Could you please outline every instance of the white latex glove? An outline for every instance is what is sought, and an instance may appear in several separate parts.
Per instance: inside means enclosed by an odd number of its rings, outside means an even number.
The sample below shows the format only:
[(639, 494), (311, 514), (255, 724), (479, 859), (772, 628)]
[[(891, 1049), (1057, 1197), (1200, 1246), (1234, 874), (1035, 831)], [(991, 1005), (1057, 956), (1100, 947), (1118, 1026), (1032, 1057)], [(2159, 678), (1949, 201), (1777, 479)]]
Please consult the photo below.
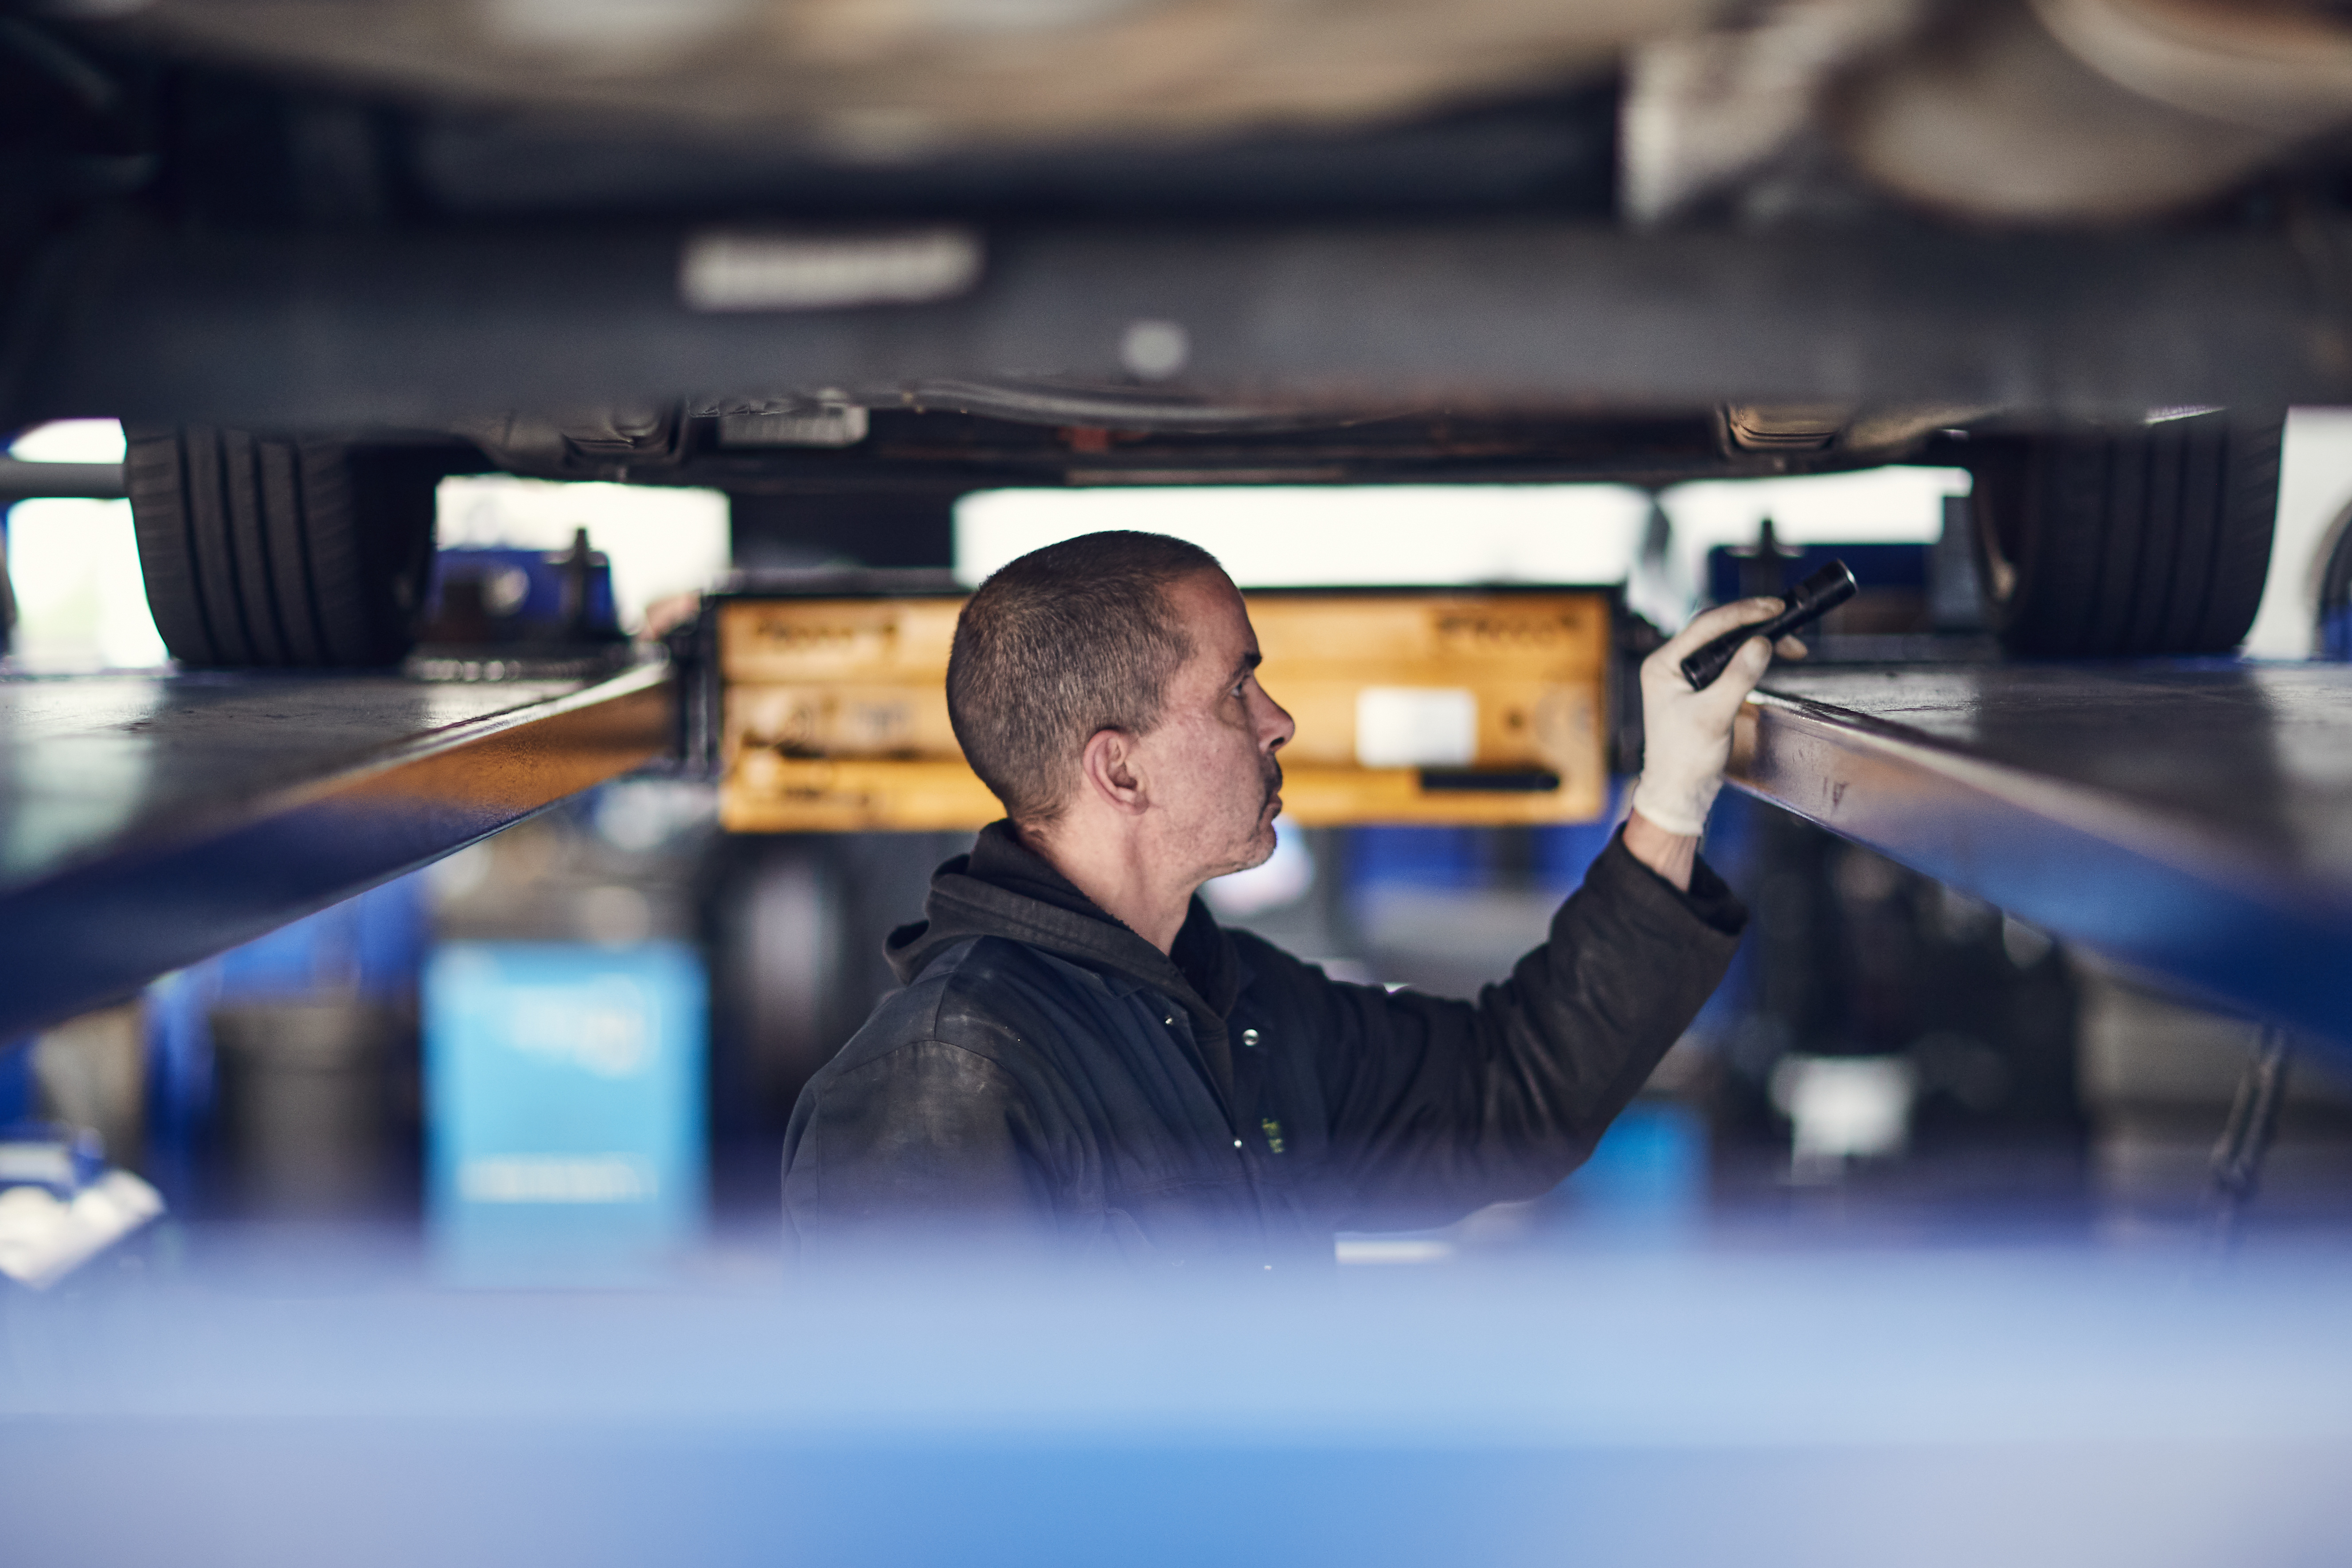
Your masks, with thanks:
[[(1643, 661), (1641, 671), (1644, 737), (1643, 770), (1634, 790), (1632, 806), (1652, 824), (1670, 834), (1695, 838), (1701, 835), (1729, 756), (1734, 720), (1743, 701), (1769, 668), (1774, 649), (1761, 637), (1746, 643), (1712, 686), (1694, 692), (1679, 667), (1682, 659), (1717, 637), (1739, 626), (1768, 620), (1786, 607), (1781, 598), (1767, 597), (1738, 601), (1704, 612)], [(1782, 638), (1780, 650), (1790, 657), (1801, 657), (1805, 649), (1795, 638)]]

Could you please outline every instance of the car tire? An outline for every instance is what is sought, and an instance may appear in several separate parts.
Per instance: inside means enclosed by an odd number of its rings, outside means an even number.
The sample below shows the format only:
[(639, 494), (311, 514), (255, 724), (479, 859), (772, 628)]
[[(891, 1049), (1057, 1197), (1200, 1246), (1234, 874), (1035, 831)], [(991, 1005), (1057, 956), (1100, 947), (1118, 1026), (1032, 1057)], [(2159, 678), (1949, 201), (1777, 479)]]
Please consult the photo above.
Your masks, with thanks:
[(270, 437), (204, 426), (131, 430), (124, 470), (151, 611), (171, 655), (185, 665), (218, 668), (322, 668), (384, 666), (403, 658), (414, 642), (432, 563), (436, 488), (443, 468), (427, 453), (394, 447), (364, 447), (325, 439)]
[(2027, 656), (2093, 658), (2221, 653), (2237, 647), (2252, 623), (2267, 574), (2277, 506), (2284, 421), (2210, 410), (2120, 429), (2045, 436), (1982, 437), (1968, 444), (1979, 567), (1990, 627), (2011, 652)]

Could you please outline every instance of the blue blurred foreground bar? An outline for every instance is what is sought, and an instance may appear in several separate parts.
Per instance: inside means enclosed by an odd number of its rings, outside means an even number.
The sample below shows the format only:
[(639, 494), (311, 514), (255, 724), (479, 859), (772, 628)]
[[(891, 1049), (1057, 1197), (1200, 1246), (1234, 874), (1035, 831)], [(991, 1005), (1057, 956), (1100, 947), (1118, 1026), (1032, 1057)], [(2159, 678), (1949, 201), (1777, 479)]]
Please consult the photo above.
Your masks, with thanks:
[(0, 1519), (9, 1562), (215, 1568), (470, 1568), (519, 1563), (1143, 1568), (1330, 1563), (1354, 1568), (1642, 1564), (1945, 1568), (2250, 1568), (2345, 1562), (2352, 1535), (2352, 1342), (2342, 1331), (2352, 1263), (2338, 1250), (2272, 1249), (2218, 1270), (2193, 1255), (1990, 1247), (1936, 1251), (1592, 1252), (1517, 1267), (1354, 1271), (1321, 1289), (1148, 1292), (1074, 1279), (904, 1276), (695, 1293), (282, 1292), (219, 1279), (147, 1287), (109, 1301), (0, 1298)]

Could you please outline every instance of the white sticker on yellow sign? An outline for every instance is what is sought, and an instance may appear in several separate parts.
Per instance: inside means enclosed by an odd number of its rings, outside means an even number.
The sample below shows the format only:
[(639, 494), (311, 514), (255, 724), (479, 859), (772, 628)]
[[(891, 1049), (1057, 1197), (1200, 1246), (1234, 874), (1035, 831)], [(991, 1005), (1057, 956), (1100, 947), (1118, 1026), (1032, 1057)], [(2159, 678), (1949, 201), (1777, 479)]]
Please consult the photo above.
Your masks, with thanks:
[(1359, 764), (1367, 768), (1467, 766), (1475, 760), (1478, 710), (1474, 691), (1462, 688), (1375, 687), (1365, 687), (1357, 697), (1356, 752)]

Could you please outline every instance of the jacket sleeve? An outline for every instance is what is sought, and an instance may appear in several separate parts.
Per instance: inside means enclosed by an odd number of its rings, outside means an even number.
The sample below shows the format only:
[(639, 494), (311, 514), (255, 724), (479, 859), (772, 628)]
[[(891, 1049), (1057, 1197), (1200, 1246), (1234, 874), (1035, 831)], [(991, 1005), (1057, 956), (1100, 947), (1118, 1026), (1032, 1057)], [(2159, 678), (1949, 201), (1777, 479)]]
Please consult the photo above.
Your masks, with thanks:
[(1582, 886), (1556, 912), (1547, 942), (1522, 957), (1507, 981), (1486, 987), (1476, 1003), (1322, 982), (1319, 1071), (1329, 1118), (1328, 1179), (1339, 1228), (1397, 1229), (1442, 1224), (1490, 1202), (1539, 1195), (1580, 1165), (1720, 982), (1746, 921), (1746, 910), (1704, 862), (1695, 868), (1690, 893), (1680, 892), (1633, 858), (1619, 835), (1593, 864)]
[(814, 1083), (796, 1106), (786, 1134), (783, 1190), (788, 1235), (803, 1262), (826, 1263), (892, 1253), (910, 1245), (929, 1259), (960, 1254), (979, 1264), (1016, 1262), (1047, 1254), (1055, 1239), (1055, 1215), (1034, 1110), (1015, 1081), (983, 1056), (935, 1039), (908, 1041), (853, 1069)]

